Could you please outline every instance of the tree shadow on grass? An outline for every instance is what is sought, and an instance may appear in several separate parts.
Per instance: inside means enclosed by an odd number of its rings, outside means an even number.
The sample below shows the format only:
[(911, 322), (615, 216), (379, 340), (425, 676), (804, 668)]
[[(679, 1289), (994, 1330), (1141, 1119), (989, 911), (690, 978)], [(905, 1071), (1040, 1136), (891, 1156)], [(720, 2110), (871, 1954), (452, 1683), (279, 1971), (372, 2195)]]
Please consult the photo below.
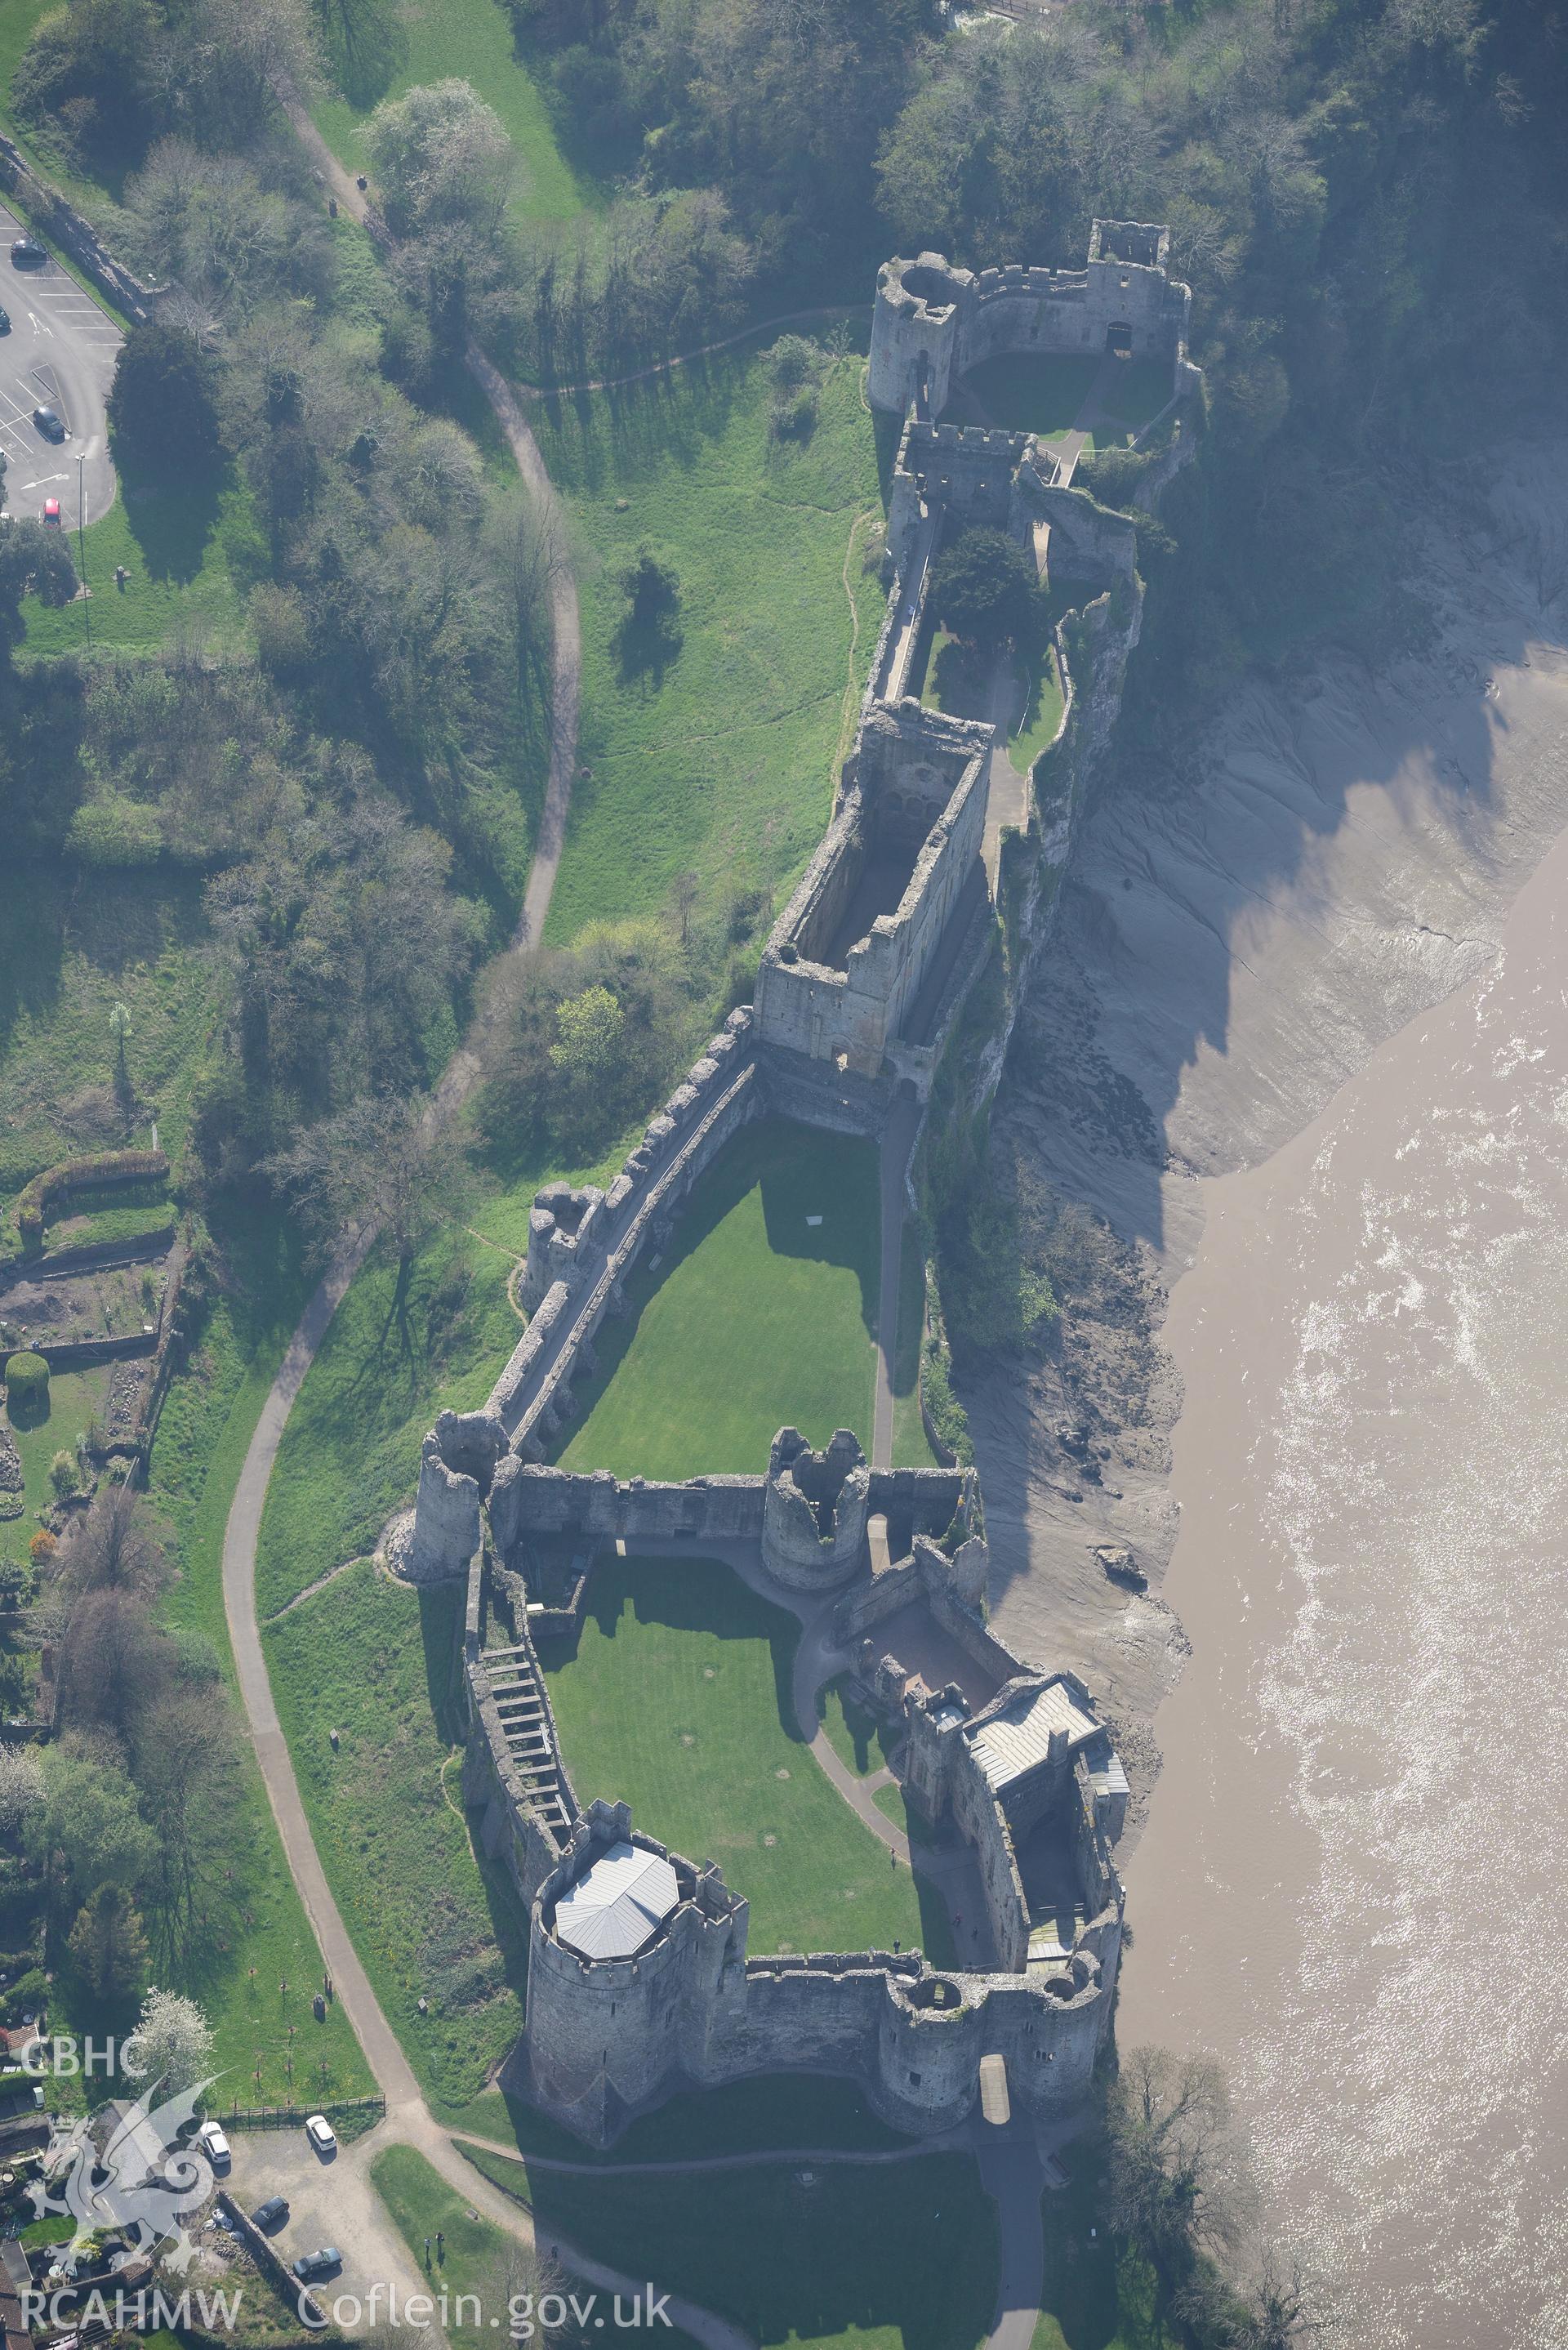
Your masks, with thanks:
[[(774, 1254), (846, 1267), (859, 1278), (863, 1326), (874, 1338), (879, 1302), (879, 1187), (873, 1146), (860, 1139), (802, 1128), (784, 1119), (764, 1118), (743, 1129), (695, 1183), (656, 1272), (641, 1264), (626, 1284), (628, 1310), (621, 1317), (603, 1323), (595, 1337), (596, 1369), (573, 1380), (574, 1413), (556, 1436), (555, 1458), (566, 1449), (606, 1392), (636, 1338), (643, 1313), (669, 1279), (759, 1183), (768, 1246)], [(821, 1223), (809, 1225), (806, 1217), (821, 1215)]]
[(150, 578), (166, 585), (188, 586), (201, 574), (211, 537), (217, 528), (223, 494), (238, 485), (233, 465), (202, 468), (171, 484), (140, 468), (120, 465), (127, 523)]

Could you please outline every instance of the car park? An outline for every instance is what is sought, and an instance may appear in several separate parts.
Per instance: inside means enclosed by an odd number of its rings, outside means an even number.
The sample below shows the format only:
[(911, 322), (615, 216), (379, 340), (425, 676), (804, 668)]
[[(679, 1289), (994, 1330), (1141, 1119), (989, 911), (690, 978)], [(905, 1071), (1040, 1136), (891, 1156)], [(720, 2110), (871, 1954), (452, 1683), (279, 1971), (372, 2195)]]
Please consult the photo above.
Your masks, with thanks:
[(342, 2266), (341, 2254), (335, 2246), (327, 2246), (298, 2258), (291, 2265), (293, 2273), (302, 2282), (312, 2282), (333, 2273)]
[(335, 2132), (331, 2125), (322, 2114), (316, 2114), (308, 2117), (305, 2125), (306, 2135), (314, 2150), (319, 2155), (325, 2155), (335, 2151), (337, 2144)]
[(251, 2215), (253, 2223), (265, 2233), (272, 2232), (284, 2224), (288, 2218), (289, 2207), (287, 2199), (280, 2196), (274, 2196), (261, 2204)]

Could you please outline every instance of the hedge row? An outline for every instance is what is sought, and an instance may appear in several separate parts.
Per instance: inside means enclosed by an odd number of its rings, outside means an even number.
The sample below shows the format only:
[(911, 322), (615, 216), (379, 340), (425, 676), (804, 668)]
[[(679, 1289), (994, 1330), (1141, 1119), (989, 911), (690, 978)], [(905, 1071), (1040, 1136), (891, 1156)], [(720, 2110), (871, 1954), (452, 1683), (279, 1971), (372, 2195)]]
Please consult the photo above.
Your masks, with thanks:
[(41, 1248), (50, 1208), (74, 1189), (167, 1179), (171, 1167), (166, 1154), (161, 1150), (128, 1149), (87, 1156), (62, 1162), (36, 1175), (22, 1191), (16, 1204), (16, 1222), (23, 1248), (29, 1253)]

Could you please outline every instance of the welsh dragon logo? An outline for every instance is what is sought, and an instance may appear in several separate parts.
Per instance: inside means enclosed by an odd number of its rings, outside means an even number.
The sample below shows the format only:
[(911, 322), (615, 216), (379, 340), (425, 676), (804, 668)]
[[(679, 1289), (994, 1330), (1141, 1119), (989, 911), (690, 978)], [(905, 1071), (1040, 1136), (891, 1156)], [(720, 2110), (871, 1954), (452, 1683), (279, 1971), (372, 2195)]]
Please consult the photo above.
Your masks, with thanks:
[(77, 2262), (91, 2236), (118, 2232), (135, 2251), (151, 2256), (160, 2245), (168, 2245), (167, 2265), (182, 2273), (195, 2250), (183, 2222), (211, 2197), (214, 2181), (210, 2163), (198, 2142), (183, 2147), (174, 2143), (180, 2130), (196, 2120), (200, 2100), (216, 2074), (158, 2106), (151, 2103), (162, 2084), (155, 2083), (140, 2098), (119, 2107), (101, 2150), (94, 2139), (92, 2117), (80, 2119), (51, 2143), (43, 2176), (28, 2189), (36, 2218), (67, 2216), (75, 2224), (70, 2244), (63, 2247), (67, 2269)]

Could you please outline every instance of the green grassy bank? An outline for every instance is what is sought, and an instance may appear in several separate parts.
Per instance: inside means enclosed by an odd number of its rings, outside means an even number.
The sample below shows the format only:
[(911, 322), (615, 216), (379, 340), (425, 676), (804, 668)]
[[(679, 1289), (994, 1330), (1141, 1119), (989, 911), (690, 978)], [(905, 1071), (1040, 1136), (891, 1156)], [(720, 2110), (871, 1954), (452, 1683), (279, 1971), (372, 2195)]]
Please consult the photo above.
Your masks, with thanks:
[(604, 1326), (597, 1342), (600, 1369), (576, 1387), (586, 1415), (561, 1455), (568, 1467), (679, 1480), (701, 1473), (761, 1473), (776, 1430), (793, 1423), (818, 1447), (841, 1425), (870, 1440), (879, 1252), (878, 1168), (871, 1145), (769, 1119), (744, 1129), (695, 1186), (663, 1263), (628, 1283), (628, 1315)]
[(941, 1902), (891, 1857), (822, 1774), (795, 1727), (789, 1689), (798, 1627), (718, 1562), (602, 1558), (595, 1569), (585, 1621), (574, 1654), (545, 1665), (565, 1759), (582, 1801), (599, 1795), (630, 1802), (636, 1823), (691, 1859), (713, 1859), (751, 1905), (749, 1947), (753, 1953), (925, 1946), (941, 1962), (949, 1931)]

